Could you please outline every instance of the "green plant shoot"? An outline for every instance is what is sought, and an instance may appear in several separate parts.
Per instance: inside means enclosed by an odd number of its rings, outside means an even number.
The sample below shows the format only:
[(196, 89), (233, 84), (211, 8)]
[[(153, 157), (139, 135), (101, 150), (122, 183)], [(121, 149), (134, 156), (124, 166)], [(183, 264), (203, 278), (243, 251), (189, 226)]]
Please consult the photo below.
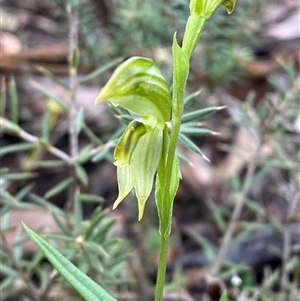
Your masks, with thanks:
[[(119, 189), (119, 195), (114, 204), (113, 209), (134, 189), (138, 203), (138, 220), (142, 219), (146, 202), (152, 190), (155, 178), (155, 196), (159, 219), (160, 245), (159, 261), (155, 294), (155, 301), (162, 301), (167, 261), (167, 253), (171, 227), (173, 202), (179, 185), (180, 173), (178, 159), (175, 153), (179, 135), (184, 105), (185, 88), (189, 73), (189, 64), (191, 56), (202, 34), (205, 22), (216, 10), (219, 6), (224, 5), (230, 14), (233, 10), (237, 0), (190, 0), (190, 15), (187, 21), (182, 46), (178, 44), (175, 32), (172, 45), (173, 61), (173, 91), (171, 96), (169, 85), (156, 64), (151, 59), (140, 57), (132, 57), (118, 67), (108, 82), (102, 89), (96, 100), (96, 104), (105, 101), (109, 101), (115, 106), (121, 106), (132, 114), (134, 120), (127, 127), (117, 143), (114, 153)], [(27, 232), (37, 244), (57, 270), (69, 281), (85, 300), (115, 300), (112, 296), (77, 269), (63, 256), (29, 228), (24, 226)], [(212, 111), (219, 109), (215, 107)]]
[[(216, 10), (219, 6), (224, 5), (230, 14), (234, 9), (236, 0), (190, 0), (190, 16), (187, 21), (182, 46), (178, 45), (175, 32), (172, 46), (173, 58), (173, 85), (172, 102), (169, 87), (156, 64), (152, 60), (140, 57), (134, 57), (121, 64), (104, 87), (97, 98), (96, 103), (107, 100), (116, 106), (120, 106), (132, 113), (135, 119), (127, 128), (117, 144), (114, 154), (116, 161), (119, 190), (119, 195), (115, 203), (114, 208), (134, 189), (138, 202), (139, 215), (138, 220), (142, 218), (146, 202), (152, 189), (155, 174), (157, 174), (156, 181), (156, 191), (155, 195), (160, 225), (161, 244), (155, 300), (162, 301), (163, 290), (167, 260), (167, 250), (171, 227), (172, 207), (174, 199), (179, 183), (180, 174), (178, 160), (175, 154), (179, 134), (184, 103), (185, 88), (189, 72), (189, 62), (192, 54), (202, 34), (205, 22)], [(171, 121), (171, 129), (169, 134), (166, 125), (167, 121)]]

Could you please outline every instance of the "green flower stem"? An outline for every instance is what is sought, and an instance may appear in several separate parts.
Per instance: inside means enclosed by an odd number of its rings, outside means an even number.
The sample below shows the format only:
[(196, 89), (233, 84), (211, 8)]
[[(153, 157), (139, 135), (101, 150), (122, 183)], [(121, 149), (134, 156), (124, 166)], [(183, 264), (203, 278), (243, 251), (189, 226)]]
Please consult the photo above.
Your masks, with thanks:
[(167, 258), (168, 250), (170, 235), (164, 235), (160, 234), (160, 244), (159, 263), (157, 277), (156, 287), (155, 294), (155, 301), (162, 301), (163, 299), (163, 292), (165, 280), (167, 262)]
[[(172, 127), (167, 154), (167, 158), (163, 174), (164, 181), (162, 202), (161, 207), (162, 207), (160, 219), (160, 249), (158, 270), (155, 297), (155, 301), (163, 301), (163, 291), (166, 271), (168, 247), (172, 220), (172, 214), (171, 214), (174, 198), (174, 196), (170, 194), (171, 177), (175, 157), (175, 153), (179, 135), (182, 115), (184, 106), (184, 98), (186, 83), (189, 72), (189, 61), (193, 51), (200, 38), (204, 25), (205, 18), (192, 18), (195, 23), (191, 25), (191, 16), (187, 23), (186, 32), (184, 36), (183, 49), (178, 46), (175, 35), (174, 38), (172, 50), (173, 50), (173, 85), (172, 108)], [(192, 33), (194, 30), (194, 36)]]

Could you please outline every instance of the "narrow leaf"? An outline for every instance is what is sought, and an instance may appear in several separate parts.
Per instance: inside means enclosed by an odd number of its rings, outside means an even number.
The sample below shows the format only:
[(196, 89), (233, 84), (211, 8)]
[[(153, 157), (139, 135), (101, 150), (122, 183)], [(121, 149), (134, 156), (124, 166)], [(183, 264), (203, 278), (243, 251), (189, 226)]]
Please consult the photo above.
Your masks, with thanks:
[(36, 195), (32, 193), (29, 194), (29, 195), (32, 201), (38, 204), (38, 205), (44, 207), (42, 208), (47, 208), (52, 211), (58, 214), (63, 215), (64, 215), (64, 211), (56, 206), (47, 201), (39, 196)]
[(72, 183), (72, 179), (71, 178), (67, 178), (58, 184), (53, 187), (53, 188), (49, 190), (45, 193), (44, 198), (48, 199), (58, 194), (64, 190)]
[(191, 94), (186, 97), (185, 97), (184, 101), (184, 105), (185, 107), (191, 102), (195, 101), (200, 94), (202, 90), (199, 90)]
[(72, 232), (65, 224), (65, 223), (60, 220), (57, 214), (58, 213), (56, 213), (52, 210), (51, 209), (51, 214), (57, 225), (67, 237), (71, 237), (73, 236)]
[(214, 113), (217, 111), (221, 110), (225, 108), (225, 106), (220, 106), (216, 107), (210, 107), (202, 109), (192, 112), (187, 113), (182, 116), (182, 123), (188, 122), (193, 120), (198, 119), (203, 117)]
[(57, 270), (76, 290), (86, 301), (118, 301), (108, 293), (100, 286), (77, 268), (66, 258), (53, 247), (23, 223), (23, 225), (28, 234), (34, 241), (43, 252), (46, 257)]
[(32, 178), (37, 177), (37, 174), (35, 173), (25, 172), (21, 172), (23, 173), (12, 173), (2, 174), (0, 175), (2, 179), (9, 180), (24, 180)]
[(93, 203), (97, 203), (99, 204), (104, 202), (104, 198), (100, 196), (91, 194), (87, 194), (81, 193), (79, 196), (81, 201), (84, 202)]
[(106, 157), (112, 147), (114, 147), (114, 143), (107, 143), (103, 146), (100, 146), (99, 149), (100, 149), (98, 153), (94, 156), (93, 155), (92, 162), (97, 162), (101, 160), (105, 157)]
[(61, 167), (66, 165), (66, 162), (61, 160), (48, 160), (44, 161), (38, 161), (34, 162), (34, 167), (37, 168), (52, 168)]
[(118, 58), (116, 59), (111, 61), (106, 64), (105, 65), (98, 68), (92, 72), (81, 78), (80, 83), (83, 83), (88, 81), (92, 79), (106, 71), (111, 68), (116, 66), (123, 61), (123, 58)]
[(18, 105), (18, 97), (16, 89), (16, 85), (14, 79), (11, 79), (10, 83), (9, 81), (9, 89), (11, 100), (11, 119), (14, 123), (18, 124), (18, 114), (19, 110)]
[(218, 135), (219, 133), (210, 130), (205, 128), (190, 127), (188, 126), (182, 125), (180, 129), (180, 133), (183, 134), (188, 134), (198, 136), (205, 136)]
[(80, 53), (78, 47), (74, 47), (72, 50), (72, 52), (69, 67), (70, 65), (71, 70), (76, 70), (78, 67), (80, 59)]
[(6, 78), (2, 77), (3, 82), (1, 82), (0, 93), (0, 116), (4, 116), (5, 114), (6, 104), (7, 100), (6, 95), (6, 88), (5, 79)]
[(50, 113), (49, 106), (46, 107), (43, 117), (42, 126), (42, 138), (47, 141), (49, 140), (50, 126)]
[(205, 160), (210, 161), (202, 152), (196, 144), (189, 139), (189, 138), (182, 134), (179, 134), (179, 140), (184, 146), (193, 151), (202, 156)]
[(56, 83), (60, 85), (62, 87), (67, 90), (70, 90), (69, 86), (62, 81), (50, 71), (42, 66), (38, 65), (34, 67), (36, 70), (44, 75), (50, 79), (51, 79), (51, 81)]
[(88, 180), (89, 180), (86, 172), (84, 168), (80, 165), (76, 165), (75, 168), (75, 172), (77, 177), (83, 185), (87, 186), (88, 184)]
[(76, 134), (78, 135), (81, 131), (83, 126), (84, 118), (84, 112), (83, 108), (80, 108), (78, 112), (77, 113), (75, 122), (76, 126)]
[(0, 148), (0, 157), (2, 157), (8, 154), (17, 152), (21, 152), (29, 150), (35, 147), (36, 145), (33, 143), (27, 142), (23, 142), (21, 143), (20, 143), (8, 145), (4, 147)]
[[(90, 238), (94, 231), (96, 227), (100, 222), (102, 220), (106, 213), (105, 211), (101, 211), (101, 208), (99, 207), (97, 208), (96, 208), (92, 215), (92, 216), (89, 221), (89, 223), (86, 229), (85, 234), (85, 240), (91, 240)], [(95, 240), (93, 240), (93, 241), (97, 241)]]
[(50, 98), (58, 104), (63, 110), (68, 111), (68, 108), (66, 104), (60, 99), (56, 96), (49, 90), (40, 84), (34, 81), (32, 82), (32, 86), (41, 92), (41, 93)]
[(90, 129), (86, 124), (85, 122), (83, 125), (83, 130), (86, 135), (91, 141), (92, 142), (97, 145), (102, 145), (103, 143)]
[(76, 158), (76, 162), (80, 164), (82, 164), (90, 160), (90, 159), (92, 155), (92, 146), (90, 145), (86, 145), (88, 146), (83, 147)]
[(109, 255), (102, 246), (98, 243), (92, 242), (94, 241), (88, 241), (90, 242), (85, 242), (85, 244), (84, 244), (87, 249), (88, 250), (96, 254), (96, 255), (100, 255), (100, 256), (108, 258), (109, 256)]
[(220, 300), (218, 301), (228, 301), (228, 297), (226, 289), (222, 294)]

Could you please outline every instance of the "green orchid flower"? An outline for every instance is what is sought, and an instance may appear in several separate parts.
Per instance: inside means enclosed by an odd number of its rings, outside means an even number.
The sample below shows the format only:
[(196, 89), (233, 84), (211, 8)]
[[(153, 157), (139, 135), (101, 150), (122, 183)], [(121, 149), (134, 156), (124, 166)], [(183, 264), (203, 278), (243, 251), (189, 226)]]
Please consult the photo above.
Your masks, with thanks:
[(171, 112), (171, 98), (169, 86), (156, 64), (150, 59), (139, 57), (132, 57), (123, 63), (117, 68), (108, 82), (102, 89), (95, 102), (97, 104), (103, 101), (108, 101), (115, 106), (120, 106), (127, 110), (136, 117), (127, 127), (117, 144), (114, 152), (114, 156), (116, 160), (114, 163), (117, 167), (117, 175), (119, 191), (119, 195), (113, 206), (114, 210), (134, 188), (138, 203), (138, 220), (142, 219), (146, 202), (152, 190), (153, 183), (155, 174), (162, 155), (163, 143), (163, 131), (166, 126), (166, 122), (169, 121)]

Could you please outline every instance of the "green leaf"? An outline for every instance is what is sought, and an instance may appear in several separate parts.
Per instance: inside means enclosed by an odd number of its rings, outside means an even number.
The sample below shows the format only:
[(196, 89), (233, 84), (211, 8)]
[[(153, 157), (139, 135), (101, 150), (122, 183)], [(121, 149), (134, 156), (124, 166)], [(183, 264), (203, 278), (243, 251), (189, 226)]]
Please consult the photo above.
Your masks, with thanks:
[(0, 126), (2, 133), (13, 133), (19, 135), (21, 131), (20, 127), (18, 125), (7, 119), (2, 117), (0, 117)]
[(78, 136), (81, 131), (83, 127), (84, 119), (84, 112), (83, 108), (80, 108), (77, 113), (75, 122), (76, 128), (76, 133)]
[(184, 101), (184, 105), (185, 107), (191, 102), (195, 101), (200, 94), (202, 90), (199, 90), (191, 94), (186, 97), (185, 97)]
[(68, 228), (66, 224), (65, 225), (66, 220), (62, 221), (61, 221), (57, 215), (57, 213), (52, 210), (50, 210), (51, 214), (57, 225), (62, 231), (65, 235), (69, 237), (73, 237), (73, 235), (72, 231)]
[[(85, 233), (85, 241), (90, 240), (90, 237), (93, 233), (96, 227), (104, 217), (106, 213), (105, 211), (101, 211), (103, 210), (99, 207), (97, 207), (94, 211), (92, 215), (87, 224), (86, 230)], [(94, 239), (93, 241), (95, 241)]]
[(86, 124), (85, 122), (83, 125), (83, 131), (86, 135), (91, 141), (92, 142), (97, 145), (102, 145), (103, 143), (90, 129)]
[(28, 142), (23, 142), (21, 143), (13, 144), (5, 146), (0, 148), (0, 157), (2, 157), (8, 154), (16, 152), (21, 152), (29, 150), (34, 148), (35, 146), (36, 148), (36, 144)]
[(92, 159), (92, 162), (97, 162), (101, 160), (107, 156), (111, 148), (114, 147), (115, 144), (111, 142), (109, 142), (104, 145), (102, 145), (98, 147), (99, 151), (99, 152), (94, 155)]
[(39, 65), (35, 67), (36, 70), (44, 75), (50, 79), (51, 79), (51, 81), (56, 83), (58, 84), (65, 89), (69, 91), (70, 89), (68, 85), (67, 85), (56, 76), (50, 71), (42, 66)]
[(6, 93), (6, 86), (4, 83), (3, 86), (0, 90), (0, 116), (4, 116), (5, 114), (6, 106), (7, 102)]
[(188, 234), (203, 250), (210, 264), (213, 264), (214, 260), (216, 257), (216, 250), (214, 245), (207, 239), (202, 235), (195, 230), (191, 228), (188, 229)]
[(64, 190), (71, 184), (73, 180), (70, 178), (68, 178), (64, 180), (63, 181), (56, 185), (45, 193), (44, 198), (48, 199), (58, 194)]
[(180, 129), (180, 133), (183, 134), (187, 134), (197, 136), (205, 136), (218, 135), (219, 133), (210, 130), (205, 128), (189, 127), (191, 126), (182, 125)]
[(199, 119), (203, 117), (214, 113), (217, 111), (224, 109), (227, 106), (220, 106), (216, 107), (210, 107), (201, 109), (193, 112), (188, 112), (190, 113), (183, 114), (182, 119), (182, 123), (184, 123), (195, 120), (195, 119)]
[(15, 195), (15, 199), (19, 202), (20, 202), (27, 196), (30, 191), (34, 186), (34, 184), (32, 183), (30, 184), (29, 184), (24, 187), (18, 191)]
[(79, 197), (82, 202), (95, 203), (101, 204), (105, 201), (103, 197), (97, 195), (89, 194), (80, 193)]
[(18, 105), (18, 97), (16, 88), (16, 84), (14, 79), (11, 79), (9, 83), (9, 89), (11, 100), (11, 120), (16, 124), (18, 124), (18, 114), (19, 110)]
[(116, 66), (123, 61), (123, 58), (117, 58), (98, 68), (92, 72), (84, 76), (80, 79), (80, 83), (83, 83), (88, 81), (103, 73), (109, 69)]
[(81, 164), (85, 163), (90, 160), (90, 159), (92, 155), (92, 146), (90, 145), (86, 145), (88, 146), (83, 147), (80, 151), (76, 158), (76, 162)]
[(21, 173), (13, 173), (1, 174), (0, 176), (2, 179), (9, 180), (23, 180), (30, 179), (36, 177), (37, 177), (37, 173), (23, 172)]
[(189, 138), (182, 134), (179, 134), (179, 140), (183, 145), (184, 146), (193, 151), (202, 156), (205, 160), (210, 161), (202, 152), (196, 144), (189, 139)]
[(228, 301), (227, 289), (226, 291), (225, 289), (221, 296), (219, 300), (220, 301)]
[(42, 128), (42, 138), (47, 141), (49, 140), (50, 126), (51, 113), (50, 112), (49, 106), (46, 107), (43, 117)]
[(33, 164), (35, 169), (36, 168), (47, 168), (45, 169), (51, 168), (55, 168), (65, 166), (67, 163), (65, 161), (59, 160), (46, 160), (44, 161), (35, 161)]
[(226, 214), (225, 209), (224, 209), (217, 205), (211, 200), (209, 200), (206, 202), (211, 211), (209, 212), (212, 212), (214, 220), (218, 229), (219, 229), (221, 233), (224, 233), (226, 231), (226, 227), (227, 225), (225, 219)]
[(38, 90), (47, 97), (51, 99), (57, 104), (64, 110), (67, 111), (69, 110), (67, 105), (59, 98), (56, 96), (49, 90), (40, 84), (34, 81), (33, 80), (32, 86)]
[(80, 59), (80, 55), (79, 48), (75, 46), (72, 50), (71, 58), (70, 61), (69, 65), (71, 69), (72, 70), (76, 70), (78, 67)]
[(48, 209), (56, 213), (57, 214), (64, 215), (64, 211), (58, 207), (54, 205), (46, 200), (32, 193), (29, 194), (29, 195), (32, 201), (38, 204), (38, 205)]
[(88, 184), (88, 176), (84, 168), (80, 165), (76, 165), (75, 168), (75, 172), (77, 177), (83, 185), (87, 186)]
[(90, 242), (85, 242), (84, 245), (87, 249), (88, 250), (94, 253), (98, 256), (106, 257), (106, 260), (109, 256), (109, 255), (102, 246), (98, 243), (92, 242), (94, 241), (88, 241)]
[(115, 220), (113, 219), (106, 219), (106, 220), (102, 222), (101, 227), (95, 231), (92, 232), (90, 237), (90, 241), (104, 242), (109, 230), (110, 230), (112, 226), (115, 222)]
[(43, 252), (46, 257), (57, 270), (75, 289), (86, 301), (118, 301), (114, 298), (100, 286), (77, 268), (66, 258), (59, 252), (53, 247), (23, 223), (23, 225), (27, 233)]
[(173, 43), (172, 48), (174, 64), (173, 67), (174, 68), (173, 73), (173, 107), (174, 111), (172, 115), (181, 114), (182, 109), (183, 105), (182, 101), (184, 98), (184, 91), (181, 87), (185, 87), (188, 76), (189, 66), (189, 60), (187, 56), (183, 51), (178, 44), (176, 37), (176, 33), (175, 32), (173, 39)]

